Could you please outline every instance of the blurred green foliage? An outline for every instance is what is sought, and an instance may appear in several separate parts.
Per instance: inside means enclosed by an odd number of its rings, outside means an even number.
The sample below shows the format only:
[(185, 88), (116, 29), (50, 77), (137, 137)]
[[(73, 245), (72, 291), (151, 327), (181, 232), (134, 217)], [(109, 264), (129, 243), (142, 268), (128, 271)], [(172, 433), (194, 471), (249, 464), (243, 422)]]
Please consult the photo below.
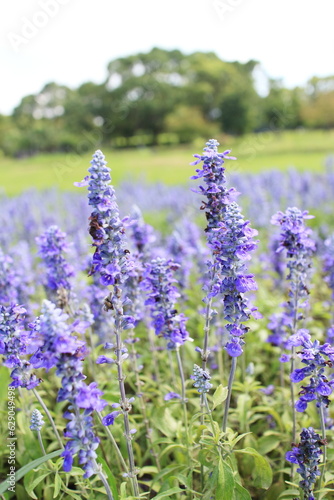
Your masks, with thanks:
[(260, 63), (252, 60), (245, 63), (221, 61), (214, 53), (197, 52), (186, 56), (179, 50), (164, 50), (155, 48), (147, 53), (141, 53), (111, 61), (108, 66), (106, 80), (100, 84), (86, 82), (75, 90), (52, 82), (47, 84), (38, 94), (24, 97), (11, 116), (0, 116), (0, 150), (4, 155), (21, 157), (30, 156), (40, 152), (74, 152), (82, 154), (92, 149), (92, 144), (116, 147), (163, 145), (188, 143), (196, 138), (212, 136), (222, 133), (238, 136), (252, 132), (276, 131), (301, 127), (326, 129), (334, 127), (334, 77), (312, 78), (305, 88), (285, 89), (278, 80), (268, 80), (269, 91), (266, 97), (260, 96), (256, 90), (255, 73)]

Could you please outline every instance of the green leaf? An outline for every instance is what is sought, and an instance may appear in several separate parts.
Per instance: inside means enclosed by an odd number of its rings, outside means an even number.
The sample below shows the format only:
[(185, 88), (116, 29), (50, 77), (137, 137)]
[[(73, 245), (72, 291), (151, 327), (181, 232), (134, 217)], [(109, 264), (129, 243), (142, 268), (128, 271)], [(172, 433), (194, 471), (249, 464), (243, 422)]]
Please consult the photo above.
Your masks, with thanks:
[(116, 481), (114, 476), (105, 460), (100, 456), (99, 455), (98, 461), (101, 463), (103, 470), (107, 476), (108, 482), (109, 485), (112, 491), (113, 497), (114, 495), (114, 500), (118, 500), (119, 499)]
[(177, 429), (178, 424), (176, 420), (172, 416), (169, 408), (165, 407), (160, 407), (154, 411), (151, 417), (151, 421), (153, 422), (155, 427), (159, 430), (165, 435), (169, 437), (174, 436)]
[(221, 384), (220, 384), (213, 395), (213, 409), (214, 409), (219, 405), (226, 400), (228, 393), (228, 387), (225, 387)]
[(62, 482), (60, 477), (58, 473), (56, 473), (55, 478), (54, 491), (53, 498), (57, 498), (61, 489)]
[(175, 466), (170, 466), (163, 469), (157, 474), (154, 477), (152, 481), (152, 486), (158, 481), (166, 476), (168, 476), (172, 474), (176, 471), (179, 470), (181, 470), (185, 467), (182, 465), (179, 465)]
[(180, 493), (182, 492), (183, 494), (185, 490), (177, 487), (174, 487), (163, 492), (152, 498), (154, 499), (151, 500), (160, 500), (160, 499), (169, 497), (174, 494)]
[(160, 455), (160, 458), (167, 454), (173, 450), (178, 449), (183, 449), (186, 447), (181, 443), (175, 443), (175, 444), (168, 446), (164, 448)]
[(126, 500), (128, 498), (127, 491), (127, 484), (128, 483), (124, 482), (122, 484), (121, 482), (120, 490), (121, 500)]
[(188, 492), (191, 486), (191, 477), (188, 476), (188, 477), (180, 473), (178, 473), (169, 477), (170, 480), (177, 479), (180, 484), (182, 484), (188, 488), (187, 490)]
[(252, 500), (250, 495), (248, 491), (242, 486), (238, 483), (235, 483), (235, 488), (234, 493), (233, 500)]
[(252, 456), (254, 460), (254, 468), (252, 472), (254, 482), (254, 486), (257, 487), (267, 489), (269, 488), (272, 482), (272, 478), (273, 476), (271, 468), (269, 464), (265, 458), (258, 453), (255, 449), (247, 447), (247, 448), (240, 450), (234, 450), (235, 453), (240, 453), (247, 454)]
[(50, 472), (45, 473), (43, 474), (39, 474), (36, 478), (36, 472), (32, 471), (30, 471), (30, 473), (25, 476), (24, 484), (26, 491), (31, 498), (39, 500), (38, 499), (38, 498), (33, 491), (36, 486), (47, 477), (50, 473)]
[(265, 455), (271, 451), (277, 448), (281, 442), (281, 439), (279, 438), (275, 435), (267, 435), (269, 436), (264, 436), (259, 439), (258, 442), (258, 450), (261, 455)]
[(278, 498), (282, 500), (284, 499), (288, 500), (289, 498), (290, 500), (296, 497), (297, 495), (297, 498), (300, 494), (301, 493), (297, 490), (293, 489), (289, 489), (284, 492), (282, 492)]
[(216, 478), (216, 498), (219, 498), (221, 500), (231, 500), (235, 486), (235, 482), (233, 472), (231, 468), (225, 462), (220, 459), (216, 468), (215, 468), (213, 473)]
[[(16, 482), (17, 482), (24, 476), (29, 472), (35, 468), (37, 468), (45, 462), (60, 455), (61, 454), (63, 450), (59, 449), (61, 450), (58, 450), (43, 456), (33, 461), (26, 465), (21, 468), (16, 472), (15, 477)], [(8, 484), (7, 480), (0, 484), (0, 494), (3, 494), (8, 488)]]

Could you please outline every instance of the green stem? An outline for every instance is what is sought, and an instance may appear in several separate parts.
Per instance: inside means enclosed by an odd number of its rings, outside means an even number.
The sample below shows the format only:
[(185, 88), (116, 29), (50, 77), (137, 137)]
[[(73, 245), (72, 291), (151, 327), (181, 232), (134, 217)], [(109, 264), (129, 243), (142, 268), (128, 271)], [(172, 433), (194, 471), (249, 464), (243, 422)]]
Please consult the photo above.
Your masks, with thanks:
[(153, 362), (153, 367), (154, 371), (155, 379), (158, 385), (160, 384), (159, 368), (158, 364), (157, 355), (157, 351), (155, 341), (156, 339), (155, 334), (152, 328), (148, 326), (147, 331), (148, 329), (148, 338), (150, 346), (151, 358)]
[(182, 362), (179, 350), (179, 346), (177, 346), (175, 351), (176, 351), (177, 360), (178, 366), (181, 382), (181, 390), (182, 402), (184, 414), (184, 419), (186, 435), (186, 442), (188, 453), (188, 462), (189, 460), (189, 433), (188, 424), (187, 405), (186, 407), (187, 402), (185, 385), (185, 381), (183, 369)]
[[(212, 298), (210, 298), (207, 303), (206, 308), (205, 317), (204, 338), (202, 354), (202, 369), (206, 371), (206, 367), (209, 354), (208, 350), (209, 336), (210, 332), (211, 314)], [(201, 425), (204, 425), (204, 409), (205, 403), (204, 396), (205, 395), (201, 394), (200, 401), (200, 407), (201, 415), (200, 419)], [(201, 482), (201, 486), (202, 492), (204, 489), (204, 467), (202, 463), (200, 467)], [(201, 452), (204, 445), (200, 444)]]
[[(213, 435), (214, 439), (216, 434), (216, 433), (212, 416), (212, 412), (209, 406), (206, 394), (205, 393), (203, 394), (204, 398), (205, 404), (207, 411), (207, 413), (209, 417)], [(222, 457), (221, 450), (219, 444), (218, 445), (218, 452), (221, 459)]]
[(46, 455), (46, 453), (43, 443), (40, 431), (38, 430), (37, 429), (37, 433), (39, 444), (41, 448), (43, 455)]
[(103, 484), (107, 494), (108, 500), (114, 500), (110, 487), (106, 478), (103, 472), (102, 471), (101, 466), (95, 461), (97, 460), (93, 460), (94, 465), (97, 471), (97, 473), (99, 477)]
[[(137, 395), (142, 413), (146, 431), (146, 437), (153, 456), (155, 460), (158, 472), (162, 471), (161, 470), (161, 466), (159, 458), (159, 455), (156, 450), (153, 444), (152, 435), (152, 430), (150, 427), (149, 420), (147, 414), (146, 406), (144, 396), (141, 391), (141, 381), (139, 376), (139, 372), (137, 360), (137, 352), (135, 348), (135, 344), (132, 342), (132, 357), (134, 366), (135, 378), (135, 383), (138, 391)], [(134, 336), (133, 335), (133, 330), (130, 335)]]
[[(296, 441), (296, 420), (295, 401), (294, 388), (294, 384), (290, 379), (290, 392), (291, 396), (292, 414), (292, 425), (293, 423), (292, 430), (292, 442), (295, 443)], [(293, 372), (295, 368), (295, 349), (293, 346), (291, 349), (291, 358), (290, 373), (294, 373)]]
[(228, 418), (228, 414), (230, 405), (232, 391), (232, 387), (234, 379), (236, 369), (237, 361), (237, 357), (232, 357), (231, 368), (228, 383), (228, 393), (227, 398), (225, 404), (224, 414), (222, 428), (223, 432), (226, 432)]
[(101, 413), (97, 411), (96, 412), (97, 416), (108, 436), (116, 453), (116, 455), (119, 460), (124, 471), (124, 472), (128, 474), (129, 472), (127, 465), (115, 440), (108, 426), (104, 426), (102, 422), (103, 417)]
[(124, 381), (125, 381), (125, 377), (123, 373), (122, 366), (123, 361), (121, 355), (122, 346), (120, 320), (120, 314), (118, 314), (115, 319), (116, 354), (117, 362), (116, 360), (118, 375), (119, 387), (121, 399), (121, 404), (124, 422), (124, 426), (127, 450), (129, 461), (129, 475), (131, 482), (134, 496), (139, 498), (139, 487), (136, 475), (136, 471), (132, 443), (132, 436), (130, 432), (129, 412), (131, 409), (131, 405), (126, 396)]
[(189, 429), (188, 422), (187, 407), (187, 403), (185, 381), (184, 373), (180, 353), (180, 349), (178, 345), (175, 350), (176, 354), (181, 383), (181, 393), (184, 418), (185, 432), (186, 445), (188, 466), (190, 469), (190, 488), (192, 491), (193, 485), (192, 487), (193, 475), (193, 468), (190, 453), (190, 448)]
[(44, 402), (34, 387), (32, 391), (47, 416), (52, 427), (60, 447), (63, 449), (64, 447), (54, 421), (48, 409), (44, 403)]
[[(320, 490), (323, 486), (324, 481), (325, 477), (325, 469), (327, 457), (326, 440), (326, 433), (325, 424), (324, 413), (324, 409), (322, 405), (320, 405), (319, 411), (321, 430), (322, 434), (322, 438), (324, 442), (323, 449), (323, 454), (322, 469), (320, 479), (320, 486), (319, 488)], [(319, 494), (319, 500), (320, 498), (320, 492)]]

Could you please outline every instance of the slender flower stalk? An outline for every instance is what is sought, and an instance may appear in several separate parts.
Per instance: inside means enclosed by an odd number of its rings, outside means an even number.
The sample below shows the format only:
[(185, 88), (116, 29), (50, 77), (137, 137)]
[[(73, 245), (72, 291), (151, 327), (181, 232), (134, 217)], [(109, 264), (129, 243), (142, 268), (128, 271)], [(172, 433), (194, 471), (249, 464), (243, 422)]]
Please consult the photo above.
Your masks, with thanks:
[[(198, 349), (202, 358), (202, 369), (205, 370), (208, 357), (208, 343), (211, 321), (213, 313), (211, 308), (212, 300), (216, 297), (222, 297), (224, 319), (228, 322), (225, 327), (228, 333), (228, 340), (224, 348), (232, 358), (236, 358), (242, 354), (245, 342), (243, 338), (249, 329), (243, 324), (248, 319), (253, 311), (255, 317), (259, 317), (255, 307), (251, 311), (247, 305), (247, 301), (244, 296), (245, 292), (258, 289), (253, 276), (248, 273), (246, 263), (250, 258), (250, 254), (257, 246), (253, 238), (258, 232), (249, 226), (249, 221), (245, 221), (240, 213), (240, 209), (234, 200), (239, 193), (234, 188), (226, 189), (225, 167), (223, 167), (224, 159), (236, 159), (227, 155), (231, 152), (218, 153), (218, 141), (210, 140), (204, 149), (203, 155), (195, 155), (198, 159), (193, 164), (203, 162), (203, 166), (192, 179), (203, 178), (205, 185), (199, 187), (199, 193), (205, 195), (207, 199), (201, 207), (205, 212), (208, 223), (206, 230), (207, 241), (212, 253), (212, 259), (208, 262), (210, 280), (203, 288), (207, 295), (204, 300), (206, 307), (205, 325), (203, 349)], [(233, 359), (229, 382), (229, 395), (226, 401), (223, 424), (223, 430), (226, 431), (227, 420), (236, 361)], [(205, 402), (202, 397), (202, 408)]]
[[(311, 266), (311, 258), (315, 248), (314, 242), (311, 238), (311, 230), (305, 226), (304, 220), (314, 218), (306, 211), (302, 211), (294, 207), (287, 209), (285, 213), (279, 212), (272, 217), (271, 223), (281, 227), (281, 231), (279, 243), (277, 251), (279, 253), (285, 250), (288, 260), (287, 266), (289, 271), (287, 278), (290, 282), (289, 296), (290, 300), (285, 304), (284, 313), (285, 318), (284, 323), (287, 328), (290, 335), (294, 336), (297, 333), (298, 323), (303, 317), (301, 307), (305, 308), (307, 304), (307, 298), (309, 294), (308, 285)], [(296, 439), (296, 424), (294, 385), (291, 379), (290, 385), (292, 412), (292, 420), (293, 424), (292, 437), (293, 443)], [(292, 374), (295, 369), (295, 347), (292, 342), (290, 361), (291, 359), (290, 373)], [(282, 340), (282, 344), (289, 342), (287, 334)], [(282, 361), (286, 361), (290, 358), (284, 354), (281, 358)]]
[[(124, 308), (131, 303), (125, 294), (126, 282), (134, 269), (134, 263), (129, 257), (130, 252), (127, 248), (124, 225), (120, 217), (114, 189), (111, 185), (110, 169), (106, 165), (105, 158), (101, 151), (96, 151), (91, 162), (91, 166), (88, 170), (90, 174), (81, 183), (75, 183), (77, 187), (88, 186), (88, 193), (89, 203), (92, 207), (92, 212), (90, 217), (89, 232), (92, 238), (95, 249), (92, 261), (91, 274), (98, 273), (102, 285), (113, 287), (105, 301), (105, 309), (113, 312), (115, 341), (114, 345), (119, 387), (121, 399), (120, 406), (123, 416), (126, 442), (129, 461), (129, 470), (128, 477), (130, 478), (134, 496), (139, 497), (139, 489), (133, 451), (132, 442), (133, 431), (130, 427), (129, 416), (132, 407), (131, 400), (126, 397), (125, 386), (125, 376), (123, 372), (123, 363), (127, 357), (127, 349), (123, 346), (122, 331), (133, 328), (134, 319), (124, 313)], [(104, 425), (109, 425), (113, 423), (115, 415), (113, 413), (103, 418)]]
[(103, 426), (107, 434), (110, 441), (111, 441), (112, 445), (116, 452), (117, 458), (122, 467), (124, 472), (127, 474), (129, 473), (127, 465), (117, 444), (109, 428), (103, 422), (103, 417), (101, 413), (102, 412), (96, 411), (99, 420)]
[(32, 391), (37, 400), (43, 409), (50, 423), (57, 440), (60, 447), (63, 450), (64, 446), (60, 436), (53, 418), (43, 400), (35, 388), (33, 388)]
[(137, 395), (142, 414), (145, 427), (146, 431), (146, 437), (153, 457), (156, 463), (158, 472), (162, 471), (159, 457), (159, 453), (156, 451), (156, 447), (153, 443), (152, 434), (152, 428), (150, 427), (150, 423), (147, 412), (145, 398), (144, 394), (142, 392), (142, 382), (140, 378), (140, 368), (138, 365), (137, 352), (135, 346), (137, 338), (129, 338), (129, 342), (131, 345), (132, 353), (132, 359), (134, 366), (135, 378), (135, 382), (137, 389)]
[(180, 353), (180, 347), (187, 341), (191, 340), (186, 329), (186, 318), (183, 313), (179, 314), (175, 307), (176, 301), (180, 296), (176, 288), (173, 284), (175, 282), (174, 273), (180, 266), (170, 259), (157, 258), (146, 264), (141, 287), (147, 292), (147, 297), (145, 304), (149, 306), (152, 320), (152, 324), (156, 335), (166, 339), (168, 352), (175, 351), (176, 353), (182, 393), (181, 400), (183, 407), (185, 431), (186, 447), (188, 454), (188, 462), (190, 465), (188, 420), (187, 411), (187, 403), (184, 373)]

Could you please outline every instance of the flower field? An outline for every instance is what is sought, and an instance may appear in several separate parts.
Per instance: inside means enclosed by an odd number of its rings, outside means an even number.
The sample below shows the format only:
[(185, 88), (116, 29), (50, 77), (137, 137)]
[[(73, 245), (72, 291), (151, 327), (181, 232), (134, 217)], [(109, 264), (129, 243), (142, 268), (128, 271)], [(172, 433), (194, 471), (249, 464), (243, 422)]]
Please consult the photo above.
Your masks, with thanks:
[(192, 163), (193, 175), (187, 186), (125, 182), (115, 189), (112, 185), (112, 160), (96, 150), (85, 178), (75, 183), (78, 192), (27, 191), (12, 198), (1, 195), (0, 272), (1, 435), (0, 497), (6, 499), (130, 499), (305, 500), (334, 498), (334, 409), (331, 401), (333, 389), (334, 335), (334, 172), (330, 160), (322, 173), (265, 171), (255, 174), (242, 174), (232, 166), (238, 161), (211, 139)]

